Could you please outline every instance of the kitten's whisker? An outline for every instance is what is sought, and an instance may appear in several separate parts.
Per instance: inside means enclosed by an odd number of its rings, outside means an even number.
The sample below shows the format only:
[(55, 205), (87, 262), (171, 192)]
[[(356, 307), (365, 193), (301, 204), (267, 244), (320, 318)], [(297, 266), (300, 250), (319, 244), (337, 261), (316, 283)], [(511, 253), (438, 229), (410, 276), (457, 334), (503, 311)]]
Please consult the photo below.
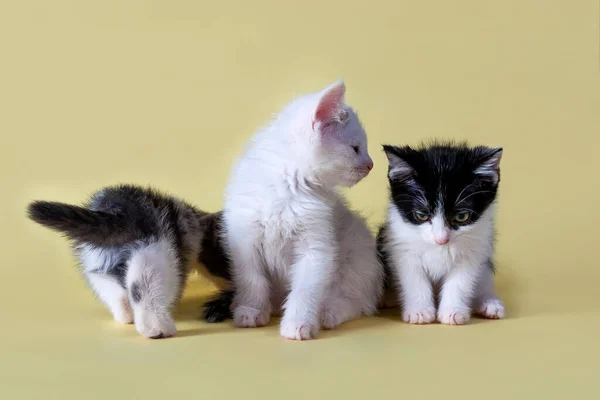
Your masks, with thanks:
[(459, 194), (457, 197), (457, 199), (460, 199), (461, 196), (465, 191), (466, 190), (472, 186), (473, 186), (473, 183), (471, 183), (465, 187)]

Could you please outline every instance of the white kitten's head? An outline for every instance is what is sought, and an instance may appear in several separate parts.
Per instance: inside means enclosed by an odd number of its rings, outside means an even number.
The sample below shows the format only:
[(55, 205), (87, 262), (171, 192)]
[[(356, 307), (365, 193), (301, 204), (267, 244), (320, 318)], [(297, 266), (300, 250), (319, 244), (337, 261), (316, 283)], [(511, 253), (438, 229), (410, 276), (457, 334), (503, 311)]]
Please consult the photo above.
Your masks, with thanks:
[(366, 134), (356, 114), (351, 107), (344, 103), (345, 85), (342, 80), (331, 85), (318, 93), (306, 96), (300, 99), (298, 104), (302, 109), (301, 115), (302, 121), (295, 122), (303, 127), (295, 132), (295, 139), (304, 142), (303, 161), (305, 167), (311, 171), (311, 175), (326, 185), (351, 187), (368, 175), (373, 166), (373, 162), (368, 152), (367, 139)]

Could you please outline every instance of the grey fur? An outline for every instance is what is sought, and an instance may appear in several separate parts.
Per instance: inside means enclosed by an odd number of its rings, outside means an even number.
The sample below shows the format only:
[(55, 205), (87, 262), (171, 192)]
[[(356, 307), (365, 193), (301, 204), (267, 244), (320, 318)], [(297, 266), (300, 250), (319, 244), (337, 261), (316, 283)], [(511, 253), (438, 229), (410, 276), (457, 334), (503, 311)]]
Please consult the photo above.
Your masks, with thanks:
[[(158, 260), (169, 260), (168, 272), (178, 287), (174, 295), (163, 296), (165, 304), (152, 304), (159, 309), (170, 309), (180, 297), (191, 269), (200, 262), (207, 267), (199, 270), (210, 278), (220, 278), (226, 285), (219, 289), (228, 289), (229, 267), (220, 239), (221, 213), (208, 213), (200, 210), (184, 201), (149, 188), (132, 185), (118, 185), (105, 188), (92, 195), (89, 201), (82, 206), (54, 202), (36, 201), (29, 205), (28, 214), (31, 219), (65, 235), (72, 242), (75, 253), (79, 259), (84, 274), (92, 287), (118, 320), (132, 322), (127, 314), (127, 306), (136, 309), (136, 304), (151, 300), (149, 282), (131, 276), (130, 266), (136, 256), (152, 250), (155, 257), (159, 248)], [(110, 292), (120, 294), (119, 286), (123, 290), (124, 302), (130, 301), (123, 310), (115, 309), (119, 304), (112, 298), (106, 298), (105, 289), (108, 284)], [(147, 337), (166, 337), (174, 333), (174, 327), (173, 332), (157, 331), (148, 332)], [(151, 283), (160, 289), (164, 282)], [(143, 330), (153, 330), (137, 327), (144, 334)]]

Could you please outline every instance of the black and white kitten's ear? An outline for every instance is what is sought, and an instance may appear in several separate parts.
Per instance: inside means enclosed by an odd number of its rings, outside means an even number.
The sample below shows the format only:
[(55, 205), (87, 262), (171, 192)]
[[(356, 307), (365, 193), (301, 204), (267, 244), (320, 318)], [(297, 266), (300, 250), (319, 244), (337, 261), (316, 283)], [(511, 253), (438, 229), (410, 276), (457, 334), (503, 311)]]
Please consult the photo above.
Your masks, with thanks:
[(500, 177), (500, 162), (502, 157), (503, 149), (501, 148), (486, 148), (480, 159), (481, 160), (478, 166), (474, 171), (476, 175), (483, 179), (489, 180), (494, 184), (498, 184)]
[(390, 180), (399, 181), (403, 181), (409, 178), (414, 174), (414, 170), (409, 163), (404, 160), (400, 154), (400, 149), (394, 146), (388, 145), (383, 145), (383, 148), (386, 154), (388, 161), (389, 165), (388, 172), (388, 176)]
[(344, 108), (345, 94), (346, 88), (343, 80), (339, 80), (322, 91), (319, 95), (320, 97), (314, 115), (314, 121), (323, 124), (333, 121), (337, 121), (343, 123), (348, 117), (348, 113)]

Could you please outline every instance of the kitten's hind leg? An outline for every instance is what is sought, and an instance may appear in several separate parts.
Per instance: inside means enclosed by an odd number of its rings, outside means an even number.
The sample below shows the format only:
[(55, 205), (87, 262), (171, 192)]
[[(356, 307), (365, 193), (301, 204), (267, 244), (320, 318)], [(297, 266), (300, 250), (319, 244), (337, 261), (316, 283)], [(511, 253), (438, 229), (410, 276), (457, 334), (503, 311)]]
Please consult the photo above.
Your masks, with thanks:
[(494, 274), (491, 268), (485, 268), (478, 282), (477, 295), (475, 299), (473, 308), (475, 313), (485, 318), (494, 319), (499, 319), (504, 318), (505, 314), (504, 306), (502, 302), (495, 293), (494, 286)]
[(114, 276), (103, 273), (87, 272), (86, 276), (90, 285), (103, 303), (108, 307), (112, 314), (115, 321), (125, 324), (130, 324), (134, 322), (133, 312), (131, 307), (126, 289), (120, 284)]
[(329, 296), (325, 299), (323, 309), (321, 313), (321, 324), (324, 329), (332, 329), (343, 323), (358, 317), (361, 315), (361, 309), (360, 305), (354, 304), (351, 300), (343, 298), (340, 294), (337, 294)]
[(161, 338), (173, 336), (176, 332), (175, 324), (171, 314), (171, 308), (179, 297), (184, 280), (179, 271), (179, 260), (174, 249), (166, 239), (162, 239), (134, 252), (129, 262), (129, 267), (127, 273), (127, 286), (131, 303), (133, 309), (136, 328), (141, 335), (150, 338)]
[(363, 315), (368, 316), (376, 313), (378, 304), (381, 300), (383, 288), (383, 270), (381, 265), (374, 256), (375, 252), (373, 248), (357, 249), (359, 254), (349, 253), (341, 275), (341, 279), (335, 279), (324, 300), (321, 315), (321, 324), (324, 329), (332, 329), (343, 323), (359, 317)]

